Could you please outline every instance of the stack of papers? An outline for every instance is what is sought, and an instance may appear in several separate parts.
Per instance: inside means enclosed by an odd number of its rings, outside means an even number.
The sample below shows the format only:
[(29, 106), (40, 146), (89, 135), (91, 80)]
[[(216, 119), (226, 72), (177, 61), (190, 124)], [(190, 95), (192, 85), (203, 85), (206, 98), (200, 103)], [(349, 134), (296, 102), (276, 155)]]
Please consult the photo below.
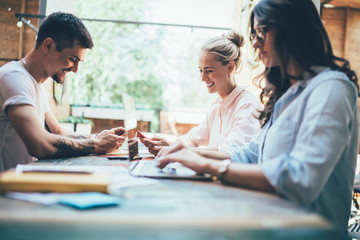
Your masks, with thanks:
[(128, 172), (128, 169), (121, 166), (71, 166), (49, 165), (18, 165), (15, 171), (7, 171), (0, 174), (0, 190), (5, 191), (36, 192), (96, 192), (109, 193), (115, 189), (134, 186), (145, 185), (156, 183), (154, 179), (137, 178), (130, 176)]

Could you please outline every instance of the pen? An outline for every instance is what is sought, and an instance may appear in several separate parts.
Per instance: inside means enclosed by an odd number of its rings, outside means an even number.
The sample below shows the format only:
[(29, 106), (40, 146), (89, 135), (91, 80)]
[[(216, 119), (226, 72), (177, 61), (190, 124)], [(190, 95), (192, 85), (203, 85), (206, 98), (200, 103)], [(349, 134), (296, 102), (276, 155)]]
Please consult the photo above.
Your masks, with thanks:
[(107, 158), (110, 160), (126, 160), (129, 158), (126, 156), (108, 156)]
[(151, 130), (152, 134), (153, 134), (153, 138), (156, 138), (157, 137), (155, 132), (152, 128)]
[(22, 173), (55, 173), (78, 174), (91, 174), (93, 173), (89, 171), (75, 170), (68, 170), (70, 171), (64, 170), (58, 170), (42, 169), (44, 170), (38, 169), (36, 169), (31, 170), (23, 170)]

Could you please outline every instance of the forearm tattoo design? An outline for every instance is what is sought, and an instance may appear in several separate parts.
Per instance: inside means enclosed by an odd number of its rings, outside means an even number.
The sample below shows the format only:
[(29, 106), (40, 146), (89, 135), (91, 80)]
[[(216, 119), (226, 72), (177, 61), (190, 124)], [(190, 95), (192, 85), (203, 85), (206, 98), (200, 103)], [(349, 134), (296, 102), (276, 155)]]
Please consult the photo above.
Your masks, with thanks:
[(70, 138), (77, 139), (86, 139), (88, 138), (82, 135), (67, 135), (65, 136)]
[(68, 138), (59, 138), (55, 144), (54, 142), (54, 146), (57, 150), (53, 157), (54, 158), (67, 157), (71, 157), (87, 155), (93, 153), (94, 153), (95, 149), (93, 140), (87, 140), (89, 139), (84, 140), (82, 139), (80, 140)]

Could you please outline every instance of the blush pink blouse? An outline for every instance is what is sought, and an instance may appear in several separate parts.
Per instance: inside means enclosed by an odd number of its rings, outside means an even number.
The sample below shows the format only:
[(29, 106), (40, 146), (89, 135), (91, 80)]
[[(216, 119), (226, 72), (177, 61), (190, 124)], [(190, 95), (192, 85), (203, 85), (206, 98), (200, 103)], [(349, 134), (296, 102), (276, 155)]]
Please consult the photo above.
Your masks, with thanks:
[(257, 113), (256, 111), (260, 106), (259, 102), (254, 95), (240, 86), (238, 86), (226, 97), (224, 99), (218, 98), (213, 103), (210, 109), (202, 123), (192, 129), (186, 134), (178, 138), (187, 146), (192, 147), (197, 147), (203, 145), (207, 145), (212, 148), (217, 148), (220, 150), (235, 145), (241, 146), (252, 140), (250, 139), (260, 131), (260, 123), (253, 115)]

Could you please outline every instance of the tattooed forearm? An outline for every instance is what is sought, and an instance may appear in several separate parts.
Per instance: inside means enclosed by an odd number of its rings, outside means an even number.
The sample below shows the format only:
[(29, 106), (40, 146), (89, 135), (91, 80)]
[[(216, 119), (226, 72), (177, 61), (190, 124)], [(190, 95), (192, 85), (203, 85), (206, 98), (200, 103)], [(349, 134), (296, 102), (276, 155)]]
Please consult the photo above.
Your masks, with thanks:
[(82, 135), (67, 135), (65, 136), (70, 138), (77, 139), (86, 139), (88, 138)]
[(95, 149), (93, 140), (77, 140), (69, 138), (59, 138), (54, 144), (54, 146), (57, 150), (53, 157), (54, 158), (67, 157), (71, 157), (87, 155), (93, 153), (94, 153)]

